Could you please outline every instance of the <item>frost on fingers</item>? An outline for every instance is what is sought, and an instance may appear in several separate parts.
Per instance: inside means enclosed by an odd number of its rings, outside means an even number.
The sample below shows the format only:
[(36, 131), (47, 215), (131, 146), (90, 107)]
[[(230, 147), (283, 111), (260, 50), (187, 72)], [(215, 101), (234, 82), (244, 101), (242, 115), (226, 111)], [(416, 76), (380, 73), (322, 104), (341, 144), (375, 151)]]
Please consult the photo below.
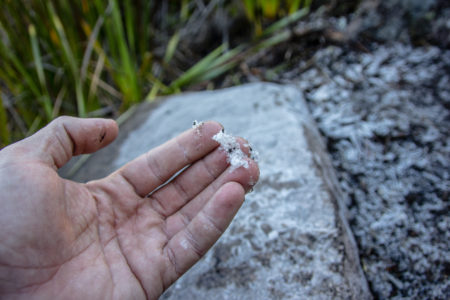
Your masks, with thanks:
[[(214, 140), (220, 143), (220, 148), (224, 150), (227, 154), (227, 161), (231, 164), (230, 172), (240, 167), (248, 168), (249, 166), (247, 159), (247, 155), (241, 150), (240, 145), (234, 136), (226, 133), (223, 130), (213, 136)], [(256, 160), (258, 154), (250, 145), (246, 144), (244, 146), (248, 147), (250, 151), (251, 159)]]

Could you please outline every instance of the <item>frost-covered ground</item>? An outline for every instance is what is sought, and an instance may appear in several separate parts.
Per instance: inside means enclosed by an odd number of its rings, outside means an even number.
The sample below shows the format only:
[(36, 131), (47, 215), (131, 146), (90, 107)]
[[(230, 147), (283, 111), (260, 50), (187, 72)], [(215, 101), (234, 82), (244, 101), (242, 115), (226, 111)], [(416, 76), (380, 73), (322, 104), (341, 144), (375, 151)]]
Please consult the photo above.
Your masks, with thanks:
[(351, 225), (359, 246), (362, 266), (375, 297), (382, 299), (391, 298), (450, 299), (450, 215), (449, 203), (450, 181), (450, 51), (432, 47), (426, 48), (414, 48), (397, 43), (386, 45), (372, 45), (369, 53), (345, 51), (338, 47), (330, 46), (316, 53), (312, 67), (298, 76), (296, 80), (303, 91), (321, 131), (325, 137), (343, 190), (347, 193)]

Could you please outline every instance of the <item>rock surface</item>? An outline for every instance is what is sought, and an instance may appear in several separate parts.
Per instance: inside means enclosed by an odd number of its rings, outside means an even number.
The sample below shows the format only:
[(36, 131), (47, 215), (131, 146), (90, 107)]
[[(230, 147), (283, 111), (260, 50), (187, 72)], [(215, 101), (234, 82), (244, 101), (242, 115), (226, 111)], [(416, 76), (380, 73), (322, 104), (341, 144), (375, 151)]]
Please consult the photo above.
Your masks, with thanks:
[(346, 220), (346, 212), (334, 173), (317, 131), (300, 92), (291, 86), (258, 83), (219, 91), (185, 94), (166, 99), (154, 105), (144, 104), (121, 129), (122, 133), (117, 142), (96, 154), (73, 176), (75, 180), (84, 181), (104, 176), (140, 154), (160, 144), (191, 126), (193, 120), (216, 120), (222, 123), (228, 132), (247, 138), (259, 152), (261, 176), (255, 190), (246, 197), (246, 201), (227, 231), (205, 257), (172, 286), (161, 298), (168, 299), (295, 299), (301, 298), (316, 299), (371, 299), (364, 276), (359, 264), (358, 252)]

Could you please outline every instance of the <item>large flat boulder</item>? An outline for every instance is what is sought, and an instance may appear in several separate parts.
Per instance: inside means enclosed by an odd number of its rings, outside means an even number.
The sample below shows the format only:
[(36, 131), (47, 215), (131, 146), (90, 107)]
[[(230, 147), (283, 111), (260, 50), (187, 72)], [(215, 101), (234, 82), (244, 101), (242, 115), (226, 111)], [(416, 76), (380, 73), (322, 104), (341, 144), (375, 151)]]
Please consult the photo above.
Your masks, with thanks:
[(346, 219), (342, 196), (336, 181), (334, 173), (318, 132), (300, 92), (294, 87), (263, 83), (258, 83), (218, 91), (183, 94), (160, 100), (155, 104), (143, 104), (122, 127), (118, 140), (109, 147), (91, 156), (72, 178), (81, 181), (103, 177), (132, 159), (182, 132), (192, 125), (193, 120), (216, 120), (223, 124), (227, 132), (247, 138), (259, 152), (260, 180), (253, 192), (248, 195), (244, 204), (227, 231), (205, 257), (172, 286), (161, 298), (168, 299), (371, 299), (359, 261), (357, 249)]

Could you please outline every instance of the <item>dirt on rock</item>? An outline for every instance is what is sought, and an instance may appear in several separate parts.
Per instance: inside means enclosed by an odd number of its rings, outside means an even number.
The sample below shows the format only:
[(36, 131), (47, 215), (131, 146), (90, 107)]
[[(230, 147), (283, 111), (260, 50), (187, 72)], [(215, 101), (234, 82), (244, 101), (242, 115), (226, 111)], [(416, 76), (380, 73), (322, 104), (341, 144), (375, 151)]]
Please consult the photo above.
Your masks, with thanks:
[(372, 45), (370, 53), (345, 52), (341, 48), (329, 47), (318, 52), (314, 58), (314, 67), (299, 76), (298, 84), (309, 101), (310, 108), (328, 144), (328, 148), (339, 176), (341, 188), (347, 193), (351, 225), (359, 246), (362, 265), (372, 290), (376, 298), (419, 298), (448, 299), (450, 295), (450, 250), (449, 246), (450, 236), (449, 196), (450, 184), (450, 116), (449, 112), (450, 96), (450, 52), (435, 47), (417, 48), (395, 43), (391, 45)]

